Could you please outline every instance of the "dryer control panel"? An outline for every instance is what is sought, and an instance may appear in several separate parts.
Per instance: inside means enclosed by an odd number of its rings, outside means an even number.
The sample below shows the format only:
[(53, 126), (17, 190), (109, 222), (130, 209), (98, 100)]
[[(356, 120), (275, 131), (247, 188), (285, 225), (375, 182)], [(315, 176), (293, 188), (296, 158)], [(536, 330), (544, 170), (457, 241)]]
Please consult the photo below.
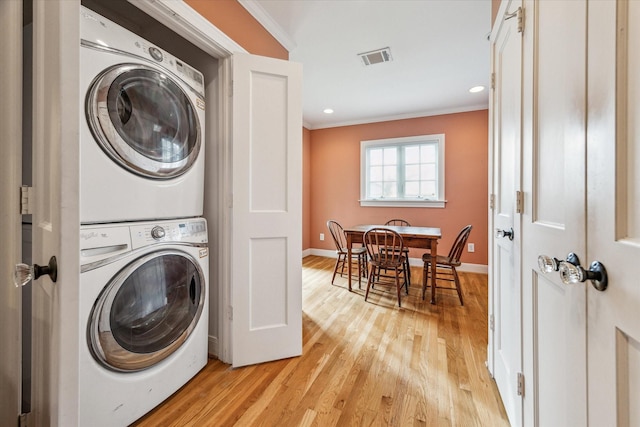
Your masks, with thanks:
[(142, 223), (130, 226), (131, 240), (133, 249), (150, 245), (155, 243), (164, 242), (208, 243), (206, 220), (202, 218), (194, 218), (192, 219), (163, 221)]

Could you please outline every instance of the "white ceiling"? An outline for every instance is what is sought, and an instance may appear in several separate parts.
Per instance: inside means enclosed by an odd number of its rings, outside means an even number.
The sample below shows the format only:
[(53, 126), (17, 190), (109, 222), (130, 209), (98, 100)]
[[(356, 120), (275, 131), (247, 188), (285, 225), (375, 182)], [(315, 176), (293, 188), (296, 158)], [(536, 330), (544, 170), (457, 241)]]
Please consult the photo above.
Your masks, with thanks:
[[(488, 90), (478, 93), (469, 93), (470, 88), (478, 85), (489, 86), (490, 58), (488, 35), (490, 31), (491, 0), (240, 0), (241, 4), (290, 51), (289, 59), (303, 64), (303, 110), (305, 126), (311, 129), (483, 109), (488, 107)], [(357, 54), (386, 47), (390, 47), (393, 61), (364, 67)], [(323, 113), (324, 108), (332, 108), (335, 112), (330, 115)]]

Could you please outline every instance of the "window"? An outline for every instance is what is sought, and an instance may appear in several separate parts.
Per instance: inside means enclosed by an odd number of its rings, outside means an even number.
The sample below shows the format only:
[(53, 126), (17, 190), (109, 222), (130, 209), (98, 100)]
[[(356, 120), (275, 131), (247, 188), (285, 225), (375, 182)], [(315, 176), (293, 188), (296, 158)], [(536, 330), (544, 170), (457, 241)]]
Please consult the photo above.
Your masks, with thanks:
[(444, 193), (444, 134), (365, 141), (361, 141), (361, 206), (444, 207), (445, 202)]

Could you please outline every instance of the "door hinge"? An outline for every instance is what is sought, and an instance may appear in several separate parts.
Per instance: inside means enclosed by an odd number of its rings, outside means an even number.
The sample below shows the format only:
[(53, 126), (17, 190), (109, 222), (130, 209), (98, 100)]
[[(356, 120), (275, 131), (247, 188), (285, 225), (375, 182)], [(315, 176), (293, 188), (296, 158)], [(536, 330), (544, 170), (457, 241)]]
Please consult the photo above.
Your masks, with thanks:
[(489, 318), (489, 327), (491, 331), (495, 331), (495, 318), (493, 314), (491, 314)]
[(233, 80), (231, 80), (229, 86), (229, 97), (232, 97), (233, 95), (233, 82), (234, 84)]
[(504, 20), (505, 19), (506, 20), (511, 19), (515, 17), (517, 20), (517, 32), (519, 33), (523, 33), (524, 31), (524, 11), (522, 7), (518, 7), (518, 9), (514, 12), (509, 14), (505, 14)]
[(490, 194), (489, 202), (489, 206), (492, 211), (495, 207), (495, 194)]
[(495, 89), (495, 72), (491, 73), (491, 88), (492, 90)]
[(25, 215), (32, 214), (31, 203), (33, 191), (33, 187), (27, 186), (20, 186), (20, 193), (21, 197), (20, 202), (20, 214)]
[(516, 213), (523, 213), (524, 211), (524, 197), (523, 192), (519, 191), (516, 191)]
[(522, 373), (518, 373), (517, 376), (517, 395), (520, 396), (524, 396), (524, 385), (525, 379), (524, 381), (524, 376)]
[(232, 306), (228, 306), (228, 319), (232, 321), (233, 319), (233, 308)]
[(29, 412), (27, 413), (21, 413), (18, 418), (18, 427), (29, 427), (30, 425), (29, 421), (31, 417), (30, 416), (31, 413)]

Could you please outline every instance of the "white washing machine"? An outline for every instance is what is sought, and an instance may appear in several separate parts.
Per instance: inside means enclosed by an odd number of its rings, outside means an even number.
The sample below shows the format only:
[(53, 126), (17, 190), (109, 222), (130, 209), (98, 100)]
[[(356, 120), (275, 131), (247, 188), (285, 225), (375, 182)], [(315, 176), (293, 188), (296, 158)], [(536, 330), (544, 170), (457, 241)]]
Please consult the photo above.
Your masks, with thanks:
[(82, 110), (80, 137), (80, 219), (82, 224), (201, 216), (203, 214), (205, 113), (204, 79), (202, 74), (182, 61), (140, 37), (88, 9), (81, 7), (80, 90)]
[(181, 387), (207, 364), (208, 321), (208, 254), (206, 221), (202, 218), (83, 226), (80, 233), (81, 265), (79, 298), (81, 326), (79, 336), (79, 426), (126, 426), (147, 413)]

